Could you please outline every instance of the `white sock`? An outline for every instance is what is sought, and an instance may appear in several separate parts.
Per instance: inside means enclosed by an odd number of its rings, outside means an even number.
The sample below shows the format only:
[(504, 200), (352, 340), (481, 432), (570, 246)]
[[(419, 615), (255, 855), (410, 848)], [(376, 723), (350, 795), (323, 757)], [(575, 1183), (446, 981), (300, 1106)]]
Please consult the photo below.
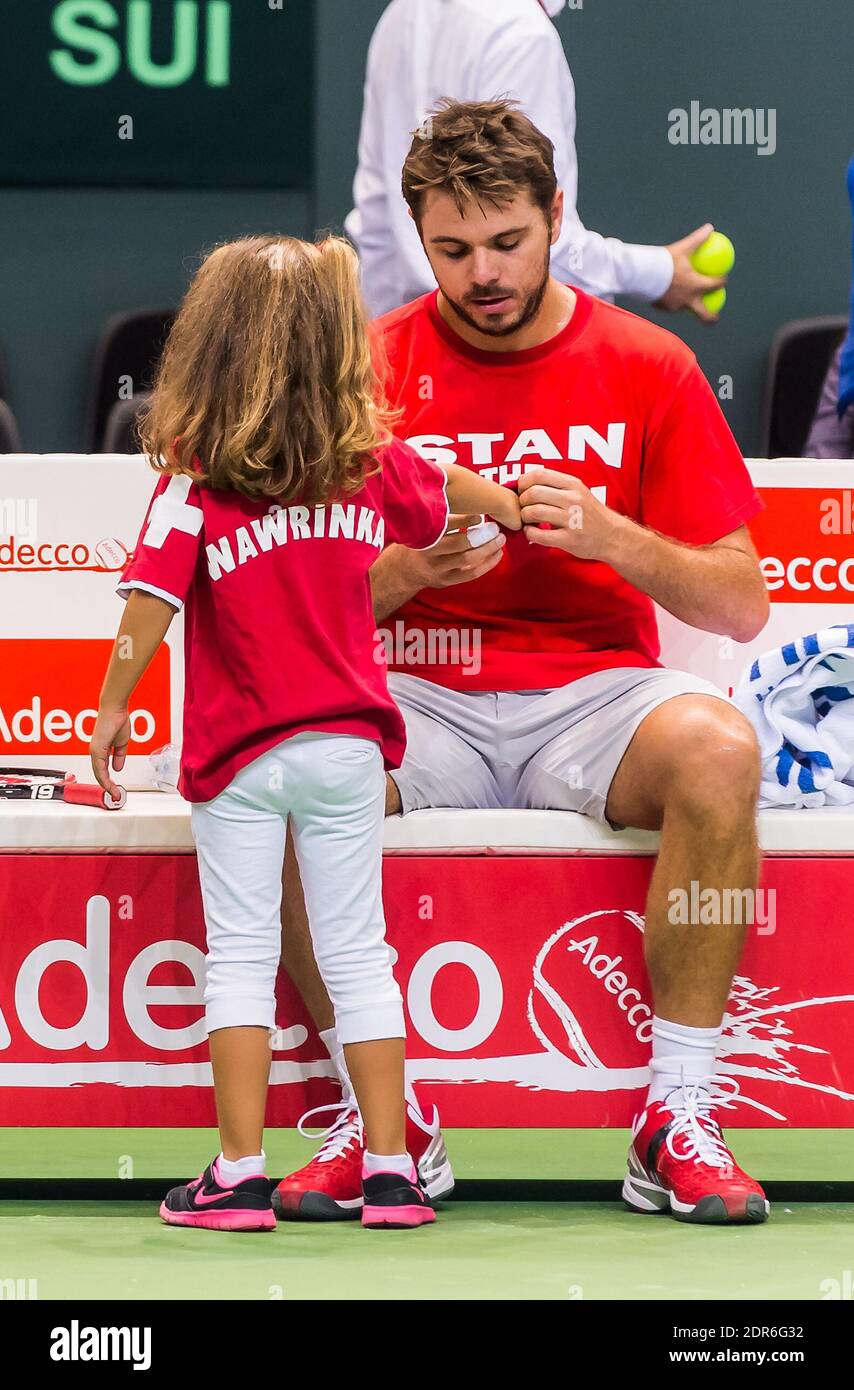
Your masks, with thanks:
[(368, 1177), (378, 1172), (392, 1172), (408, 1178), (412, 1177), (414, 1170), (413, 1160), (408, 1153), (396, 1155), (378, 1155), (366, 1150), (363, 1156), (363, 1165), (362, 1170), (363, 1176)]
[(338, 1039), (336, 1027), (320, 1031), (319, 1035), (331, 1058), (339, 1081), (342, 1088), (342, 1099), (353, 1107), (357, 1108), (354, 1092), (346, 1063), (344, 1051)]
[(266, 1156), (263, 1149), (260, 1154), (247, 1156), (232, 1161), (225, 1159), (221, 1152), (216, 1162), (216, 1170), (224, 1187), (241, 1181), (248, 1177), (260, 1174), (266, 1174)]
[[(344, 1093), (344, 1098), (352, 1101), (353, 1107), (357, 1108), (352, 1084), (347, 1067), (344, 1051), (338, 1040), (336, 1027), (320, 1031), (319, 1035), (334, 1065)], [(423, 1115), (413, 1085), (405, 1078), (405, 1099), (407, 1104), (411, 1106), (418, 1115)]]
[(418, 1099), (415, 1092), (413, 1084), (409, 1081), (407, 1071), (405, 1071), (405, 1084), (404, 1089), (407, 1106), (411, 1107), (417, 1115), (423, 1117), (423, 1113)]
[(335, 1025), (329, 1029), (319, 1031), (319, 1036), (327, 1050), (330, 1057), (335, 1064), (337, 1069), (338, 1054), (342, 1052), (339, 1044)]
[(653, 1042), (651, 1064), (651, 1081), (647, 1099), (652, 1102), (665, 1100), (669, 1092), (681, 1087), (683, 1079), (703, 1085), (703, 1089), (710, 1091), (715, 1068), (715, 1058), (722, 1028), (697, 1028), (679, 1024), (654, 1016), (652, 1024)]

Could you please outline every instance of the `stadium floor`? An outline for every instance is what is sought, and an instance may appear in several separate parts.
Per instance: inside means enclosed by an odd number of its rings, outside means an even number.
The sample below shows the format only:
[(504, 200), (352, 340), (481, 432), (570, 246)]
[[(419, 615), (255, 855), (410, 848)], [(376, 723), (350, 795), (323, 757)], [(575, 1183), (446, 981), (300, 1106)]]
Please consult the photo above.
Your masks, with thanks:
[[(832, 1279), (844, 1286), (854, 1244), (854, 1204), (837, 1202), (776, 1201), (769, 1224), (747, 1228), (690, 1227), (665, 1217), (635, 1217), (617, 1202), (460, 1200), (445, 1205), (435, 1226), (415, 1232), (364, 1232), (357, 1223), (314, 1225), (282, 1223), (272, 1235), (232, 1235), (167, 1228), (158, 1220), (156, 1200), (1, 1200), (0, 1279), (35, 1280), (39, 1299), (384, 1299), (822, 1299)], [(213, 1132), (186, 1130), (37, 1130), (0, 1130), (0, 1179), (193, 1176), (216, 1149)], [(609, 1180), (620, 1175), (626, 1137), (618, 1131), (452, 1131), (447, 1138), (461, 1181)], [(850, 1180), (854, 1172), (852, 1131), (763, 1131), (742, 1131), (736, 1139), (740, 1159), (766, 1181)], [(266, 1139), (271, 1174), (303, 1163), (312, 1149), (288, 1131), (270, 1131)]]

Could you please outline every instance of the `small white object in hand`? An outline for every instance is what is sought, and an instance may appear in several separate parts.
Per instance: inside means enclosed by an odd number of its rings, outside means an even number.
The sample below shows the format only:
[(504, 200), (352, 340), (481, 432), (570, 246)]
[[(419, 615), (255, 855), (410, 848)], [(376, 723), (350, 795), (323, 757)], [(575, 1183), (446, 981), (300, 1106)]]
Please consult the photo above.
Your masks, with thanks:
[(484, 521), (468, 529), (466, 533), (469, 544), (475, 549), (495, 539), (499, 534), (499, 526), (494, 521)]

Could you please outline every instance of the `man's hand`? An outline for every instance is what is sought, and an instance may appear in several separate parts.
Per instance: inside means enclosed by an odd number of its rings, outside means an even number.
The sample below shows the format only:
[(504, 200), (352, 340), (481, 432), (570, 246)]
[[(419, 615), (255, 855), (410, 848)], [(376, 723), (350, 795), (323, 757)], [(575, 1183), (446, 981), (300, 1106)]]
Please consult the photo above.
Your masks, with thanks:
[[(547, 469), (538, 469), (522, 474), (518, 483), (524, 533), (531, 543), (565, 550), (580, 558), (596, 560), (607, 560), (623, 518), (598, 500), (581, 480), (574, 476)], [(549, 529), (540, 529), (544, 522)]]
[(500, 560), (506, 540), (502, 533), (495, 539), (475, 548), (471, 546), (463, 529), (473, 527), (481, 522), (481, 516), (452, 515), (448, 518), (448, 531), (441, 541), (426, 551), (406, 550), (400, 561), (416, 591), (422, 588), (442, 588), (469, 582), (489, 572)]
[(720, 315), (710, 313), (703, 303), (702, 295), (726, 285), (728, 276), (712, 277), (700, 274), (691, 264), (690, 257), (708, 238), (714, 230), (713, 224), (705, 224), (686, 237), (667, 246), (674, 263), (674, 276), (669, 289), (655, 305), (666, 310), (676, 311), (687, 308), (703, 322), (716, 323)]
[(389, 546), (372, 565), (370, 571), (374, 617), (381, 623), (424, 588), (443, 588), (470, 582), (488, 573), (500, 560), (507, 540), (501, 532), (496, 539), (477, 547), (472, 547), (461, 527), (473, 527), (483, 519), (479, 516), (451, 514), (448, 521), (449, 532), (429, 550), (419, 551), (395, 544)]

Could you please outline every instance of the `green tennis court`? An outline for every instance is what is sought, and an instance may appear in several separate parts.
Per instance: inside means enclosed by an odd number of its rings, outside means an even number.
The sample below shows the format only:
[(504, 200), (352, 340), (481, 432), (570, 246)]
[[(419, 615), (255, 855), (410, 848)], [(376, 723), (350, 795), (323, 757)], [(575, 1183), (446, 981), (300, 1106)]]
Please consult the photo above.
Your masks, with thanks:
[(462, 1202), (449, 1204), (435, 1226), (415, 1232), (366, 1232), (356, 1223), (311, 1226), (287, 1224), (268, 1235), (232, 1235), (167, 1228), (157, 1220), (156, 1205), (134, 1202), (38, 1204), (14, 1201), (2, 1204), (3, 1251), (1, 1277), (35, 1281), (41, 1299), (497, 1299), (820, 1299), (829, 1278), (843, 1284), (854, 1246), (854, 1206), (802, 1204), (777, 1209), (767, 1226), (729, 1229), (688, 1227), (664, 1218), (634, 1217), (615, 1203)]
[[(41, 1299), (430, 1299), (790, 1299), (819, 1300), (850, 1287), (854, 1241), (854, 1205), (831, 1198), (854, 1174), (854, 1134), (850, 1131), (740, 1131), (738, 1153), (759, 1178), (795, 1198), (774, 1201), (771, 1221), (758, 1228), (689, 1227), (665, 1217), (635, 1217), (614, 1201), (554, 1200), (572, 1186), (620, 1179), (626, 1137), (618, 1130), (451, 1131), (447, 1136), (464, 1199), (446, 1204), (435, 1226), (415, 1232), (364, 1232), (357, 1223), (310, 1225), (283, 1223), (270, 1235), (234, 1235), (167, 1228), (157, 1219), (157, 1201), (137, 1196), (140, 1181), (192, 1177), (217, 1148), (213, 1130), (52, 1130), (4, 1130), (0, 1136), (0, 1280), (23, 1281)], [(13, 1183), (38, 1179), (65, 1182), (127, 1180), (128, 1200), (3, 1200)], [(291, 1132), (270, 1131), (266, 1142), (271, 1176), (303, 1163), (312, 1149)], [(796, 1201), (799, 1184), (827, 1182), (828, 1201)], [(513, 1189), (529, 1193), (536, 1184), (545, 1200), (514, 1200)], [(490, 1200), (491, 1183), (499, 1183), (508, 1200)]]

